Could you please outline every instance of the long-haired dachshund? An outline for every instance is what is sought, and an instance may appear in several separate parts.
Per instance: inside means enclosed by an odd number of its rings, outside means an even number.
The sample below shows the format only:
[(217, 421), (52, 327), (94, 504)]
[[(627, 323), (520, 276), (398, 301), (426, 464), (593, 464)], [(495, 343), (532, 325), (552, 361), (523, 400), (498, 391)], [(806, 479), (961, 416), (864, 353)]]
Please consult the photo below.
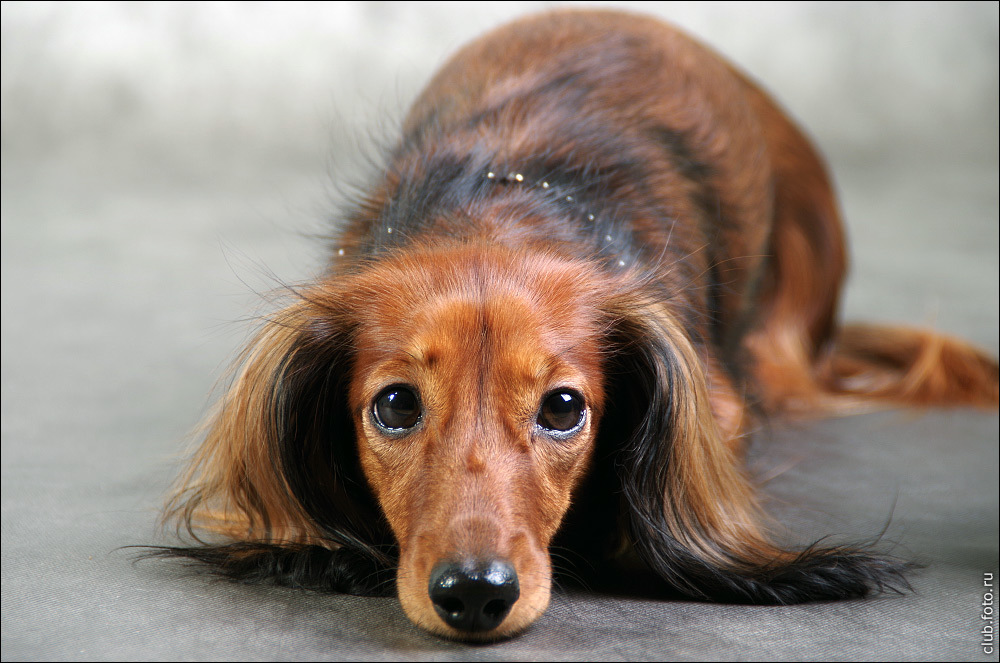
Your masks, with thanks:
[(340, 592), (385, 593), (394, 583), (405, 612), (419, 627), (453, 639), (496, 639), (518, 633), (539, 617), (549, 602), (553, 544), (605, 581), (637, 576), (660, 595), (763, 605), (854, 597), (905, 586), (906, 563), (852, 547), (781, 548), (770, 537), (740, 455), (745, 439), (764, 418), (845, 412), (896, 404), (998, 406), (998, 363), (960, 341), (913, 329), (837, 324), (837, 311), (846, 255), (837, 206), (821, 158), (793, 122), (749, 79), (708, 49), (663, 22), (626, 13), (551, 12), (506, 25), (463, 48), (441, 69), (412, 106), (380, 177), (335, 234), (328, 271), (265, 322), (241, 356), (229, 387), (207, 424), (206, 436), (167, 507), (166, 516), (197, 536), (196, 544), (160, 552), (210, 563), (223, 575)]

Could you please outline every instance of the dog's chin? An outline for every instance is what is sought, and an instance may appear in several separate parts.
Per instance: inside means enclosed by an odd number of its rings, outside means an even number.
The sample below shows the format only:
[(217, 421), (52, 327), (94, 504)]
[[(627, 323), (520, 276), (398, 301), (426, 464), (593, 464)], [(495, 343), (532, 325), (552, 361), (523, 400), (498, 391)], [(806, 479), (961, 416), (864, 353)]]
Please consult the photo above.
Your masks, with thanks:
[(405, 614), (417, 626), (437, 636), (453, 640), (487, 643), (500, 641), (518, 636), (535, 622), (547, 608), (550, 596), (550, 580), (538, 584), (530, 596), (522, 596), (515, 604), (510, 613), (498, 627), (487, 631), (468, 632), (456, 629), (446, 624), (437, 614), (426, 592), (416, 596), (407, 592), (400, 591), (399, 598)]

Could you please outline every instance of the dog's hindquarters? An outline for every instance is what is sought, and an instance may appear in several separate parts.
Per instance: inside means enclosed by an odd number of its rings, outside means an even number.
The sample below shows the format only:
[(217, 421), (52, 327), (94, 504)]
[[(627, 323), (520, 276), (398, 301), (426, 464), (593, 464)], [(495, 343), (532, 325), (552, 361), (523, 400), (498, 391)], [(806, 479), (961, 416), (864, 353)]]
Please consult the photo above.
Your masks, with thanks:
[(771, 158), (774, 192), (774, 217), (767, 264), (757, 296), (760, 318), (744, 342), (752, 355), (758, 393), (767, 411), (796, 415), (850, 412), (894, 405), (996, 407), (998, 402), (998, 362), (967, 343), (930, 330), (884, 325), (837, 325), (839, 294), (846, 268), (843, 232), (838, 208), (824, 165), (810, 143), (764, 93), (747, 81), (747, 97), (760, 120)]

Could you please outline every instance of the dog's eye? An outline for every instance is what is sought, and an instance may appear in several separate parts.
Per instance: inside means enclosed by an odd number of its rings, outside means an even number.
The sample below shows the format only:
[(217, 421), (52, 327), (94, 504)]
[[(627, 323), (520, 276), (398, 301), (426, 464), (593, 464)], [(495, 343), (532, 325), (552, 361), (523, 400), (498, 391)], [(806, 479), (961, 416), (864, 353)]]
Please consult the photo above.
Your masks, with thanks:
[(584, 405), (582, 397), (573, 391), (565, 390), (560, 390), (547, 395), (542, 403), (537, 419), (538, 425), (550, 432), (563, 433), (571, 431), (577, 428), (582, 424), (584, 417)]
[(392, 432), (397, 432), (409, 429), (416, 425), (420, 419), (421, 411), (419, 399), (413, 389), (404, 385), (393, 385), (381, 391), (374, 401), (373, 412), (375, 421), (379, 426)]

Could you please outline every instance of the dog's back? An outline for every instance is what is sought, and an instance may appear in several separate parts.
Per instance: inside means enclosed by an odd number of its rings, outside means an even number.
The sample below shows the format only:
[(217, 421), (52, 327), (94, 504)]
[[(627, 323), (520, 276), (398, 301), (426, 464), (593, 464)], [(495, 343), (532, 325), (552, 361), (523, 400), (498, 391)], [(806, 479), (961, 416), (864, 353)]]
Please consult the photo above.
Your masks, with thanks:
[(838, 303), (847, 261), (839, 210), (825, 166), (808, 139), (763, 90), (711, 50), (666, 23), (615, 11), (558, 11), (505, 25), (458, 51), (435, 76), (409, 111), (383, 187), (377, 188), (365, 207), (380, 213), (357, 216), (340, 241), (335, 265), (426, 238), (482, 239), (513, 245), (555, 247), (582, 258), (595, 257), (610, 271), (637, 270), (655, 280), (689, 328), (712, 347), (713, 408), (727, 439), (737, 439), (749, 418), (744, 407), (748, 397), (769, 412), (794, 415), (841, 413), (897, 404), (997, 406), (997, 362), (964, 343), (929, 331), (866, 325), (837, 326)]

